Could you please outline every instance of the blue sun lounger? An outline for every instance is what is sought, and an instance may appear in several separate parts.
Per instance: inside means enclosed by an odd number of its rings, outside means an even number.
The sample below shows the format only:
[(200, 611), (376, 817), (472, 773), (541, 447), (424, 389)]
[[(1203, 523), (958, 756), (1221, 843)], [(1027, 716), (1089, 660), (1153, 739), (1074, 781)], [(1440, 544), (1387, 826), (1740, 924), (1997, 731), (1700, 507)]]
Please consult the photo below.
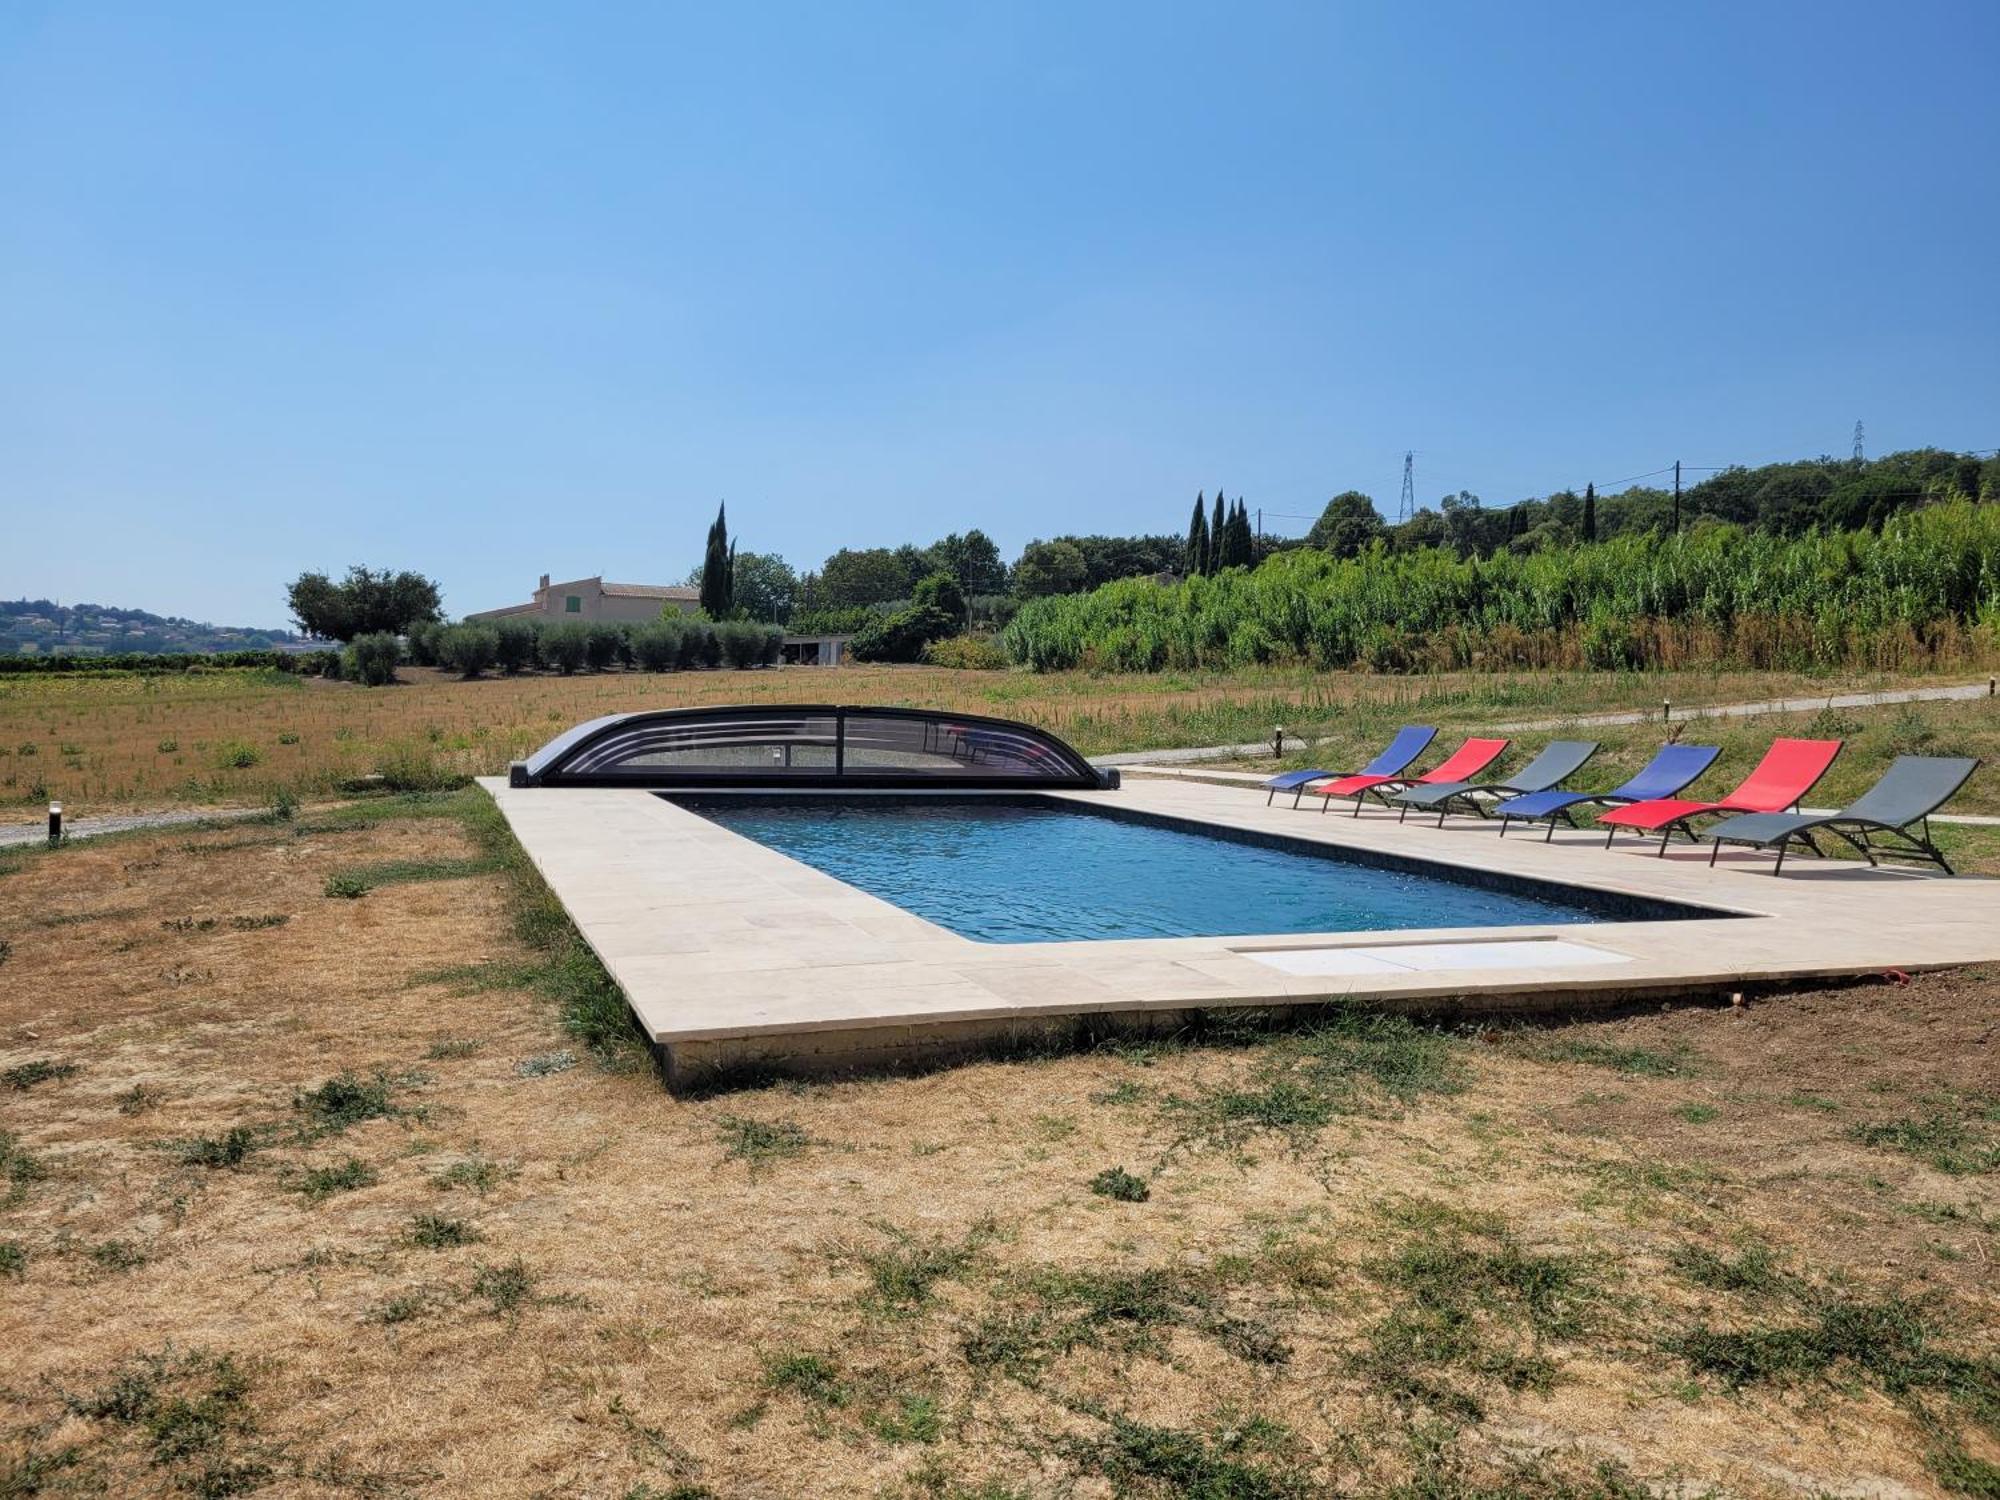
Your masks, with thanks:
[(1294, 791), (1294, 809), (1298, 806), (1304, 790), (1311, 782), (1337, 779), (1351, 774), (1364, 775), (1397, 776), (1409, 768), (1428, 748), (1438, 731), (1432, 726), (1411, 725), (1400, 728), (1390, 743), (1375, 759), (1356, 773), (1315, 769), (1283, 773), (1266, 780), (1268, 807), (1279, 790)]
[(1720, 754), (1720, 747), (1671, 744), (1662, 747), (1650, 762), (1623, 785), (1605, 793), (1593, 793), (1547, 790), (1503, 802), (1493, 811), (1500, 819), (1503, 838), (1511, 821), (1545, 821), (1549, 824), (1545, 842), (1552, 837), (1558, 818), (1575, 828), (1574, 809), (1587, 805), (1614, 805), (1672, 797), (1699, 777)]

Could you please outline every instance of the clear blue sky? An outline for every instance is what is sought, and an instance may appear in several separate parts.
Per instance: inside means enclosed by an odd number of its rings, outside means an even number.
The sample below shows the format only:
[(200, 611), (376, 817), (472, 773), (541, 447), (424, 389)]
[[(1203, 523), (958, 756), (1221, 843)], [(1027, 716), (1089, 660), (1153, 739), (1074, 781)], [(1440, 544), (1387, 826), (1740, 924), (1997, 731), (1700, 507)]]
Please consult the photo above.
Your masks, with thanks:
[(1871, 448), (2000, 445), (2000, 5), (1046, 5), (80, 4), (0, 0), (0, 593), (126, 604), (236, 624), (278, 624), (288, 577), (359, 561), (431, 572), (454, 613), (521, 599), (539, 572), (675, 581), (695, 562), (718, 497), (744, 545), (813, 566), (829, 551), (984, 527), (1006, 551), (1059, 530), (1179, 530), (1198, 488), (1301, 514), (1350, 485), (1394, 509), (1404, 448), (1416, 448), (1421, 500), (1468, 488), (1492, 504), (1659, 467), (1846, 452), (1858, 416)]

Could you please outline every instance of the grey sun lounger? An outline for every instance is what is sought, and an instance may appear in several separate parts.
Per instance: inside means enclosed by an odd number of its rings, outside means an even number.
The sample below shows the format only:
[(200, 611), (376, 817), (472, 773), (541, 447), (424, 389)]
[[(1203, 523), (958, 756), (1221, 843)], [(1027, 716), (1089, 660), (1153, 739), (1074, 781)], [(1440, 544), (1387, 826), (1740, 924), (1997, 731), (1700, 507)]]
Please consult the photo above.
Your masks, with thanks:
[[(1935, 864), (1948, 875), (1954, 873), (1931, 839), (1927, 819), (1956, 794), (1978, 767), (1979, 760), (1968, 757), (1898, 756), (1874, 786), (1845, 808), (1826, 814), (1772, 813), (1738, 815), (1712, 827), (1701, 835), (1712, 842), (1711, 867), (1724, 843), (1777, 849), (1772, 874), (1780, 872), (1789, 845), (1795, 839), (1820, 858), (1825, 856), (1812, 834), (1826, 832), (1852, 846), (1874, 867), (1881, 858), (1912, 859)], [(1877, 843), (1883, 837), (1901, 842)]]
[(1432, 726), (1408, 725), (1399, 729), (1388, 746), (1372, 761), (1356, 773), (1311, 769), (1283, 773), (1266, 780), (1268, 807), (1279, 790), (1294, 790), (1294, 810), (1298, 807), (1304, 791), (1312, 782), (1336, 780), (1350, 774), (1398, 776), (1420, 758), (1437, 734)]
[(1575, 773), (1597, 753), (1600, 744), (1593, 741), (1555, 741), (1519, 770), (1504, 779), (1488, 782), (1459, 782), (1414, 786), (1393, 796), (1392, 800), (1401, 806), (1401, 822), (1413, 808), (1437, 811), (1440, 828), (1451, 811), (1458, 810), (1488, 815), (1482, 798), (1497, 802), (1524, 795), (1551, 790)]

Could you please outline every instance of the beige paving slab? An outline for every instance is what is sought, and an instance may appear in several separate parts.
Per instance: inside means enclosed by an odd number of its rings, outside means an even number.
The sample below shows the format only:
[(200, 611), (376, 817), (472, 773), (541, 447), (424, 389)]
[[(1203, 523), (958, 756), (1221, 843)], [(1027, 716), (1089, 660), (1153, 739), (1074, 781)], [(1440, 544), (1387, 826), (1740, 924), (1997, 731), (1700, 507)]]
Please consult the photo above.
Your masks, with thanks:
[[(1705, 847), (1658, 858), (1638, 841), (1607, 852), (1596, 833), (1500, 838), (1493, 824), (1454, 818), (1443, 829), (1372, 811), (1355, 818), (1273, 805), (1235, 786), (1147, 779), (1111, 792), (1054, 795), (1215, 831), (1294, 838), (1337, 854), (1422, 860), (1448, 878), (1453, 870), (1694, 905), (1730, 915), (1675, 921), (1610, 920), (1579, 925), (997, 944), (974, 942), (641, 790), (512, 789), (484, 780), (527, 852), (627, 995), (647, 1034), (665, 1054), (806, 1037), (865, 1038), (871, 1056), (958, 1028), (1113, 1012), (1131, 1014), (1373, 998), (1388, 1002), (1539, 996), (1556, 1001), (1597, 991), (1721, 987), (1750, 982), (2000, 961), (2000, 883), (1798, 859), (1774, 879), (1767, 856), (1731, 852), (1711, 870)], [(1256, 952), (1337, 950), (1291, 974), (1253, 957)], [(1586, 944), (1603, 961), (1565, 960), (1564, 944)], [(1548, 963), (1521, 952), (1517, 941), (1544, 940)]]

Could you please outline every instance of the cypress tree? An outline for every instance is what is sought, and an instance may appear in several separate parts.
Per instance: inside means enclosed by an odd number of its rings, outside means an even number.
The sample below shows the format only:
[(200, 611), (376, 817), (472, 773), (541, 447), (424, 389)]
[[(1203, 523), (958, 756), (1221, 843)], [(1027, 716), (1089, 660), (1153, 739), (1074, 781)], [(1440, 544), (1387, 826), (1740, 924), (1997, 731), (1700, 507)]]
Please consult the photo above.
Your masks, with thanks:
[(726, 522), (726, 505), (719, 505), (718, 514), (708, 533), (700, 590), (700, 608), (709, 618), (719, 620), (727, 617), (733, 604), (734, 548), (728, 537)]
[(1207, 572), (1211, 574), (1218, 572), (1225, 563), (1225, 549), (1228, 543), (1223, 493), (1219, 486), (1216, 499), (1213, 504), (1213, 514), (1210, 526), (1210, 542)]
[(1184, 570), (1187, 576), (1195, 576), (1206, 571), (1208, 544), (1205, 495), (1198, 493), (1190, 523), (1184, 559)]
[(1594, 482), (1587, 483), (1582, 520), (1582, 541), (1594, 543), (1597, 539), (1597, 521)]
[(1249, 568), (1254, 562), (1254, 542), (1247, 507), (1241, 497), (1237, 497), (1233, 519), (1233, 565)]

